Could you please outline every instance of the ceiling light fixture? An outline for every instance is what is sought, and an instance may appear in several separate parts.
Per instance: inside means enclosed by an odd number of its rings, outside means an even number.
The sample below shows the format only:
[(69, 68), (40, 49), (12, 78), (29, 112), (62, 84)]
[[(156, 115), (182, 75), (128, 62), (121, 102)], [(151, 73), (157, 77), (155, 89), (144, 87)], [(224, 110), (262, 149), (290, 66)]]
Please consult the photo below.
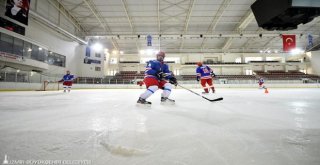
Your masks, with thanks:
[(103, 49), (103, 45), (102, 47), (101, 43), (95, 43), (92, 47), (94, 51), (99, 52)]

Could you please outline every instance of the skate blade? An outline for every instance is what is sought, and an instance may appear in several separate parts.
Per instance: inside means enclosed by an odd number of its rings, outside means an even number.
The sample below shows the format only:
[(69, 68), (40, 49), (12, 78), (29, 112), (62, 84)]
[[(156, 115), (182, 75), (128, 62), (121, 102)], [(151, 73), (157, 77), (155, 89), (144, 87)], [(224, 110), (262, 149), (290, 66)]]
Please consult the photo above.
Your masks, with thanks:
[(142, 108), (150, 108), (151, 106), (151, 104), (144, 104), (136, 103), (136, 106)]

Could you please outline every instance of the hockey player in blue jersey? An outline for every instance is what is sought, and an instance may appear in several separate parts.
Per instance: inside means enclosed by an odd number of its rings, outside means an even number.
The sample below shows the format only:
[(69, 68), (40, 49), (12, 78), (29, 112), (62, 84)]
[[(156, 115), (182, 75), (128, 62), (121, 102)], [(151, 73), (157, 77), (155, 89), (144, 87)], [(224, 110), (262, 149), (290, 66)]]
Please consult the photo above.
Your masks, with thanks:
[[(215, 93), (215, 89), (213, 85), (213, 77), (215, 77), (215, 74), (214, 74), (212, 69), (208, 66), (207, 65), (203, 65), (202, 62), (198, 62), (197, 64), (198, 66), (196, 70), (197, 78), (196, 76), (198, 83), (201, 79), (201, 84), (204, 89), (204, 93), (203, 91), (204, 94), (210, 93), (209, 92), (208, 88), (210, 88), (212, 89), (212, 93)], [(206, 84), (210, 85), (209, 86), (209, 87), (206, 87)]]
[(259, 86), (260, 90), (262, 88), (264, 88), (264, 84), (263, 86), (264, 82), (264, 80), (261, 76), (258, 81)]
[[(177, 85), (177, 81), (176, 79), (171, 73), (167, 64), (165, 62), (164, 64), (165, 53), (161, 51), (156, 54), (157, 59), (148, 61), (147, 64), (145, 72), (144, 82), (146, 86), (147, 90), (143, 93), (140, 96), (137, 102), (137, 103), (144, 104), (151, 104), (151, 102), (145, 100), (149, 97), (155, 92), (159, 89), (163, 89), (163, 93), (161, 95), (161, 102), (164, 103), (174, 103), (175, 101), (171, 99), (167, 98), (169, 97), (171, 93), (172, 86), (171, 84)], [(167, 81), (165, 80), (169, 80), (169, 84)]]
[(65, 92), (66, 92), (67, 89), (69, 93), (70, 92), (72, 85), (73, 81), (75, 78), (75, 76), (70, 74), (70, 71), (66, 71), (66, 75), (62, 76), (64, 77), (58, 82), (63, 82), (64, 93)]

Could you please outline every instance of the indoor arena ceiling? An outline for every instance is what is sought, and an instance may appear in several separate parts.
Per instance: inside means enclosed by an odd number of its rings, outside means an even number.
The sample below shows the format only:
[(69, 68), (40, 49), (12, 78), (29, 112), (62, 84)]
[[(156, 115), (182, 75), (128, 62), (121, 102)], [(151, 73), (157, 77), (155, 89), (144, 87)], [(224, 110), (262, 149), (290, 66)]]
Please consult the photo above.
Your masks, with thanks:
[[(185, 53), (230, 52), (273, 52), (282, 51), (282, 41), (281, 34), (296, 34), (297, 43), (297, 47), (304, 49), (308, 43), (307, 35), (311, 34), (314, 40), (318, 40), (320, 32), (320, 20), (318, 16), (311, 22), (303, 25), (299, 25), (298, 29), (290, 31), (267, 31), (259, 28), (250, 7), (256, 0), (58, 0), (59, 6), (69, 13), (80, 30), (79, 36), (93, 41), (100, 40), (108, 50), (117, 50), (122, 51), (126, 54), (136, 53), (140, 50), (150, 49), (161, 50), (172, 53)], [(152, 35), (152, 46), (147, 46), (147, 35)]]

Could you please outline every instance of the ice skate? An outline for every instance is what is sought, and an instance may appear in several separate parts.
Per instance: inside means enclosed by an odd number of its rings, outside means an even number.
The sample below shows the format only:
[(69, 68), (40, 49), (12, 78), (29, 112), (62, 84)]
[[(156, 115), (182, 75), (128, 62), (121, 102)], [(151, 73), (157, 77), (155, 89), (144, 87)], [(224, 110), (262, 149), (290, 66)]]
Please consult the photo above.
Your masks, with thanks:
[(175, 104), (175, 100), (171, 99), (170, 99), (167, 97), (161, 97), (161, 104), (171, 104), (169, 105)]
[(140, 97), (139, 98), (137, 102), (137, 105), (142, 105), (151, 106), (152, 103), (148, 101), (147, 101), (144, 99)]
[(205, 95), (209, 94), (209, 92), (202, 92), (203, 95)]

